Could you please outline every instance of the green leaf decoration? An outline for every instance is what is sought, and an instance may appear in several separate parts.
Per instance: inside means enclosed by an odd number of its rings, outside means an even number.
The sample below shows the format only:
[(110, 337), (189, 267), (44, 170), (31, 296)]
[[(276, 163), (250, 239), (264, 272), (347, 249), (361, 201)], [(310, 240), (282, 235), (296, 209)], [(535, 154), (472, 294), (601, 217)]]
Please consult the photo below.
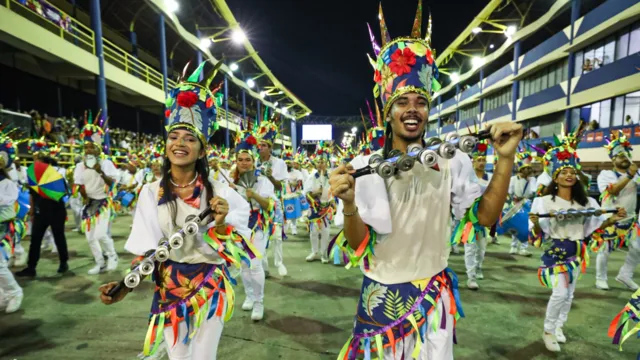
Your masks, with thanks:
[(384, 302), (385, 294), (387, 291), (387, 287), (378, 283), (371, 282), (364, 290), (362, 294), (362, 305), (369, 317), (373, 318), (373, 310), (378, 306)]
[(384, 314), (387, 317), (392, 320), (396, 320), (401, 317), (404, 313), (404, 305), (399, 290), (396, 290), (396, 292), (391, 291), (387, 291), (387, 297), (386, 295)]

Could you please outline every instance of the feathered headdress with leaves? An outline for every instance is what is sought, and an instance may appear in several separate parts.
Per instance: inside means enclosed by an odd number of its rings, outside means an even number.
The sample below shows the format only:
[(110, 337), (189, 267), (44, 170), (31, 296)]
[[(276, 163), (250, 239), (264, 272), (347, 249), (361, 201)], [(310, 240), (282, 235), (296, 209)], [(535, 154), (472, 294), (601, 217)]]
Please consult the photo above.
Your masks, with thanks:
[(189, 64), (186, 65), (176, 87), (169, 92), (165, 104), (165, 117), (167, 121), (167, 133), (179, 128), (185, 129), (197, 136), (204, 145), (208, 144), (208, 139), (218, 127), (216, 119), (217, 111), (217, 106), (216, 99), (212, 90), (217, 91), (216, 89), (210, 89), (211, 84), (219, 68), (222, 64), (222, 61), (217, 63), (209, 75), (200, 82), (200, 77), (207, 62), (206, 61), (201, 63), (191, 75), (185, 79), (184, 77), (188, 69)]
[(98, 148), (102, 148), (104, 138), (105, 134), (105, 131), (102, 127), (105, 121), (104, 117), (101, 117), (101, 111), (99, 111), (94, 120), (91, 111), (85, 111), (84, 118), (84, 125), (80, 132), (80, 137), (83, 143), (91, 143), (95, 144)]
[(251, 154), (253, 157), (257, 152), (258, 139), (254, 136), (253, 132), (245, 130), (240, 130), (242, 131), (238, 131), (236, 138), (236, 145), (235, 149), (236, 153), (245, 152)]
[(28, 140), (27, 144), (27, 148), (30, 153), (34, 154), (42, 152), (48, 153), (49, 152), (49, 148), (47, 143), (44, 137), (40, 137), (42, 138)]
[(0, 157), (3, 163), (3, 167), (7, 168), (13, 163), (16, 158), (17, 150), (17, 143), (11, 137), (12, 133), (14, 136), (18, 133), (16, 129), (4, 132), (4, 128), (0, 130)]
[(422, 36), (422, 0), (419, 0), (411, 34), (391, 40), (384, 17), (381, 3), (379, 9), (379, 19), (381, 32), (382, 48), (377, 43), (369, 25), (369, 32), (374, 54), (378, 57), (375, 62), (369, 57), (370, 62), (374, 69), (374, 80), (376, 84), (373, 92), (375, 97), (380, 96), (383, 106), (383, 118), (386, 119), (391, 105), (395, 100), (405, 94), (412, 92), (425, 96), (431, 102), (433, 92), (439, 89), (441, 85), (437, 82), (438, 70), (435, 61), (435, 52), (431, 48), (432, 21), (429, 14), (427, 33), (425, 37)]
[(609, 157), (612, 159), (619, 155), (621, 153), (625, 153), (630, 160), (632, 156), (633, 147), (622, 131), (617, 131), (612, 131), (609, 139), (607, 139), (608, 144), (604, 146), (606, 150), (607, 149)]

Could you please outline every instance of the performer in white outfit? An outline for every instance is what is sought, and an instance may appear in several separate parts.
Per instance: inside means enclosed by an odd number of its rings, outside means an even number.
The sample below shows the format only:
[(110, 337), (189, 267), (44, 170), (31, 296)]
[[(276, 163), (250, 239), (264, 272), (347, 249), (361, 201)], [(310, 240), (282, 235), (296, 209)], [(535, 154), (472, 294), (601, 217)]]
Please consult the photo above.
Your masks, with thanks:
[[(535, 178), (531, 176), (531, 169), (530, 164), (532, 160), (531, 152), (522, 149), (516, 153), (516, 160), (517, 174), (511, 177), (509, 188), (510, 201), (509, 202), (509, 207), (514, 206), (523, 201), (529, 201), (535, 196), (536, 186)], [(531, 253), (527, 249), (529, 244), (525, 241), (521, 241), (514, 235), (512, 235), (510, 254), (518, 254), (524, 256), (531, 256)]]
[(334, 200), (330, 195), (329, 177), (328, 164), (330, 163), (331, 151), (331, 146), (326, 146), (320, 143), (314, 155), (314, 161), (317, 170), (312, 173), (307, 181), (304, 185), (304, 192), (310, 207), (309, 224), (309, 229), (311, 248), (311, 253), (305, 258), (308, 263), (319, 259), (324, 264), (330, 263), (327, 251), (330, 239), (330, 231), (332, 216), (334, 209)]
[[(479, 229), (477, 233), (475, 242), (468, 242), (464, 244), (465, 258), (465, 265), (468, 277), (467, 282), (467, 287), (472, 290), (479, 290), (477, 280), (484, 279), (482, 268), (487, 245), (488, 229)], [(479, 141), (471, 154), (472, 162), (475, 176), (472, 179), (485, 191), (491, 179), (491, 174), (486, 172), (486, 157), (489, 144), (485, 141)]]
[(533, 202), (529, 216), (529, 239), (537, 246), (544, 245), (544, 251), (541, 258), (542, 264), (538, 272), (539, 280), (543, 285), (553, 289), (548, 303), (544, 325), (543, 340), (547, 349), (554, 352), (560, 352), (560, 344), (567, 341), (563, 331), (570, 310), (579, 273), (585, 272), (588, 260), (588, 252), (585, 239), (590, 238), (596, 230), (612, 225), (618, 220), (626, 216), (626, 211), (622, 208), (607, 220), (604, 215), (576, 216), (569, 218), (559, 218), (555, 216), (558, 212), (571, 209), (581, 211), (588, 209), (596, 210), (600, 208), (596, 200), (588, 197), (577, 175), (580, 167), (576, 149), (564, 144), (550, 150), (546, 155), (553, 180), (547, 189), (544, 196), (536, 198)]
[[(287, 166), (288, 174), (288, 178), (286, 182), (284, 198), (295, 198), (298, 202), (303, 189), (304, 180), (302, 172), (298, 170), (299, 164), (295, 158), (291, 150), (285, 150), (283, 153), (283, 158)], [(300, 218), (288, 218), (287, 216), (285, 230), (293, 235), (297, 235), (297, 223)]]
[(17, 150), (14, 141), (3, 133), (0, 133), (0, 304), (2, 304), (6, 313), (11, 313), (16, 311), (20, 308), (23, 297), (23, 291), (17, 282), (8, 267), (10, 259), (14, 256), (14, 249), (16, 245), (25, 233), (25, 224), (21, 220), (16, 218), (15, 204), (18, 198), (19, 189), (16, 183), (9, 178), (8, 170), (15, 159)]
[[(287, 168), (285, 162), (281, 159), (276, 157), (272, 154), (273, 144), (278, 134), (278, 126), (274, 123), (270, 121), (262, 121), (257, 131), (259, 156), (256, 160), (256, 168), (260, 170), (267, 177), (274, 187), (277, 199), (275, 206), (274, 230), (269, 242), (269, 247), (273, 247), (274, 259), (274, 264), (278, 270), (279, 275), (283, 277), (287, 275), (287, 270), (284, 264), (283, 257), (283, 229), (284, 219), (282, 197), (284, 183), (288, 178)], [(263, 267), (268, 273), (268, 257), (266, 251), (263, 257)]]
[[(365, 274), (353, 334), (340, 353), (338, 359), (375, 358), (394, 359), (453, 360), (454, 325), (461, 309), (458, 300), (456, 275), (447, 267), (450, 233), (450, 209), (461, 221), (453, 239), (473, 241), (472, 231), (465, 233), (462, 229), (474, 229), (469, 223), (478, 226), (490, 226), (498, 219), (507, 195), (509, 178), (517, 146), (522, 136), (522, 125), (515, 123), (494, 123), (490, 131), (500, 160), (491, 182), (483, 195), (480, 186), (472, 182), (473, 170), (468, 155), (458, 152), (452, 160), (438, 159), (438, 167), (428, 168), (417, 163), (412, 169), (385, 180), (374, 174), (353, 179), (354, 168), (364, 168), (368, 163), (368, 156), (358, 156), (348, 165), (341, 165), (330, 175), (331, 192), (344, 202), (344, 230), (334, 242), (351, 255), (350, 265), (361, 263)], [(376, 63), (376, 74), (382, 73), (386, 76), (376, 76), (376, 90), (382, 97), (386, 139), (382, 153), (385, 158), (393, 148), (405, 152), (409, 144), (421, 142), (425, 133), (432, 93), (432, 77), (436, 69), (430, 43), (431, 36), (430, 27), (426, 39), (421, 34), (421, 6), (410, 37), (400, 37), (393, 41), (387, 32), (382, 12), (380, 16), (383, 43)], [(387, 311), (391, 303), (397, 311), (392, 314)], [(382, 61), (403, 58), (401, 63)]]
[[(264, 176), (256, 172), (254, 162), (257, 157), (256, 138), (249, 131), (241, 131), (236, 139), (236, 151), (235, 170), (232, 176), (234, 188), (243, 198), (249, 202), (251, 209), (248, 226), (252, 231), (251, 241), (256, 251), (262, 254), (265, 252), (269, 233), (273, 228), (274, 207), (276, 198), (273, 184)], [(250, 266), (243, 263), (241, 274), (245, 290), (245, 299), (241, 308), (246, 311), (252, 311), (251, 318), (255, 321), (262, 320), (264, 315), (264, 298), (265, 274), (261, 259), (257, 258), (251, 260)]]
[[(635, 216), (636, 212), (638, 183), (640, 179), (638, 172), (638, 167), (631, 159), (633, 147), (622, 133), (613, 132), (609, 144), (605, 146), (614, 166), (614, 170), (604, 170), (598, 175), (597, 182), (601, 195), (601, 203), (603, 208), (623, 207), (630, 216)], [(596, 261), (596, 288), (603, 290), (608, 290), (607, 275), (608, 254), (616, 248), (622, 246), (625, 241), (629, 248), (625, 261), (618, 274), (616, 280), (632, 290), (637, 290), (638, 286), (633, 280), (633, 272), (640, 261), (640, 237), (634, 235), (634, 219), (629, 218), (605, 229), (603, 236), (604, 242), (598, 250)]]
[[(81, 132), (83, 138), (84, 162), (78, 163), (74, 171), (74, 184), (79, 186), (79, 191), (85, 203), (82, 215), (82, 228), (85, 233), (90, 249), (95, 261), (96, 265), (87, 272), (91, 275), (96, 275), (105, 271), (111, 271), (117, 269), (118, 259), (114, 246), (113, 240), (109, 235), (113, 206), (112, 200), (109, 195), (109, 189), (113, 186), (118, 173), (113, 163), (109, 160), (101, 158), (101, 150), (104, 132), (98, 125), (94, 124), (90, 113)], [(108, 257), (106, 263), (104, 256)]]
[[(234, 302), (233, 281), (227, 267), (251, 260), (255, 255), (249, 241), (251, 234), (248, 225), (250, 206), (242, 197), (228, 186), (210, 178), (206, 157), (206, 148), (210, 126), (216, 117), (215, 101), (208, 88), (213, 77), (206, 79), (202, 85), (197, 82), (204, 63), (192, 75), (169, 93), (166, 115), (169, 124), (162, 180), (143, 186), (138, 203), (131, 233), (125, 246), (126, 250), (141, 258), (150, 250), (157, 249), (160, 239), (169, 237), (184, 225), (186, 216), (199, 214), (210, 207), (214, 214), (203, 219), (196, 234), (185, 236), (182, 247), (170, 250), (169, 259), (161, 263), (155, 262), (156, 286), (151, 308), (151, 316), (144, 347), (144, 355), (154, 354), (165, 337), (170, 360), (215, 360), (224, 322), (232, 317)], [(100, 287), (102, 301), (108, 305), (122, 300), (130, 290), (125, 287), (111, 297), (108, 293), (119, 283), (111, 282)]]

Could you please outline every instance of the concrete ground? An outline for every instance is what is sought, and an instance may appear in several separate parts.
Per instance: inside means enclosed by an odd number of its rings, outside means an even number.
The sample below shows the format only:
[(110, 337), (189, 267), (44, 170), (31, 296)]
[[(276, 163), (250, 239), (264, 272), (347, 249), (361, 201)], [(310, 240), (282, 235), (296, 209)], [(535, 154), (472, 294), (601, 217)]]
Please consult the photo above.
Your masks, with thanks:
[[(541, 340), (542, 325), (550, 290), (540, 287), (536, 273), (540, 253), (536, 249), (532, 258), (508, 255), (508, 240), (504, 238), (501, 245), (489, 245), (484, 266), (485, 279), (480, 282), (481, 290), (474, 292), (465, 288), (466, 277), (462, 255), (452, 255), (449, 266), (459, 274), (465, 318), (458, 323), (455, 357), (462, 360), (495, 359), (531, 360), (536, 359), (634, 359), (640, 348), (640, 341), (631, 338), (620, 353), (606, 336), (609, 323), (632, 294), (613, 280), (625, 254), (622, 250), (611, 254), (609, 272), (611, 290), (607, 292), (594, 289), (595, 255), (587, 274), (579, 280), (572, 309), (564, 331), (569, 341), (558, 355), (547, 352)], [(102, 283), (119, 279), (131, 257), (121, 250), (120, 272), (91, 276), (85, 273), (94, 263), (83, 235), (68, 231), (71, 272), (64, 276), (56, 275), (57, 261), (56, 255), (45, 253), (38, 268), (38, 277), (34, 280), (19, 280), (25, 294), (22, 309), (14, 314), (0, 314), (0, 359), (68, 360), (77, 359), (135, 359), (142, 348), (153, 286), (146, 281), (121, 303), (107, 307), (99, 301), (97, 288)], [(283, 279), (273, 276), (267, 280), (264, 322), (252, 323), (249, 313), (241, 310), (240, 305), (244, 297), (241, 283), (235, 290), (238, 298), (235, 315), (224, 327), (218, 359), (334, 360), (348, 337), (358, 299), (361, 276), (360, 270), (303, 261), (309, 250), (307, 235), (301, 230), (302, 236), (290, 237), (284, 249), (289, 275)], [(116, 218), (113, 233), (117, 249), (122, 249), (128, 233), (131, 217)]]

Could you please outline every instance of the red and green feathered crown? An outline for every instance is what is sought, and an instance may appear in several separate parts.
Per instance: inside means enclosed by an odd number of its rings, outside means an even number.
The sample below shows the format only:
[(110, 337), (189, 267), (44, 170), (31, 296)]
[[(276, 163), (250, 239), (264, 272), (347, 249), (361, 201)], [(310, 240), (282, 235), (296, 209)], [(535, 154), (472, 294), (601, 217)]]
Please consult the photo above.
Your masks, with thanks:
[(471, 154), (471, 158), (485, 157), (487, 156), (487, 152), (489, 148), (489, 144), (487, 140), (482, 140), (477, 142)]
[(238, 131), (236, 138), (236, 145), (235, 149), (237, 153), (242, 152), (247, 152), (254, 155), (257, 151), (258, 140), (251, 131), (243, 130)]
[[(370, 152), (379, 150), (379, 149), (383, 148), (385, 140), (385, 130), (377, 101), (374, 99), (376, 114), (375, 119), (374, 117), (372, 109), (368, 100), (366, 100), (367, 105), (369, 113), (370, 120), (372, 124), (371, 128), (367, 129), (365, 119), (361, 109), (361, 115), (366, 132), (366, 137), (361, 145), (360, 152), (368, 155)], [(367, 151), (361, 146), (366, 146), (369, 151)]]
[(549, 172), (554, 179), (561, 170), (565, 168), (572, 168), (578, 170), (581, 168), (579, 158), (576, 150), (571, 147), (567, 144), (563, 144), (550, 150), (545, 154), (545, 158), (548, 162), (547, 167)]
[(56, 157), (61, 153), (62, 149), (59, 145), (55, 144), (54, 144), (48, 148), (48, 150), (49, 156), (54, 157)]
[(216, 120), (217, 112), (217, 103), (214, 94), (219, 90), (219, 86), (214, 89), (210, 89), (211, 84), (219, 68), (222, 64), (222, 61), (218, 62), (212, 71), (210, 75), (200, 80), (206, 61), (201, 63), (191, 75), (185, 79), (186, 71), (188, 70), (189, 64), (184, 67), (183, 73), (175, 88), (169, 91), (165, 104), (165, 117), (167, 121), (167, 133), (179, 128), (185, 129), (191, 132), (198, 137), (203, 144), (208, 144), (208, 139), (218, 128), (218, 124)]
[(355, 158), (356, 154), (355, 150), (350, 146), (348, 146), (348, 147), (340, 149), (340, 161), (345, 163), (349, 162)]
[(212, 145), (208, 151), (207, 156), (208, 159), (210, 160), (214, 158), (216, 158), (216, 159), (220, 157), (220, 149), (216, 146), (218, 145)]
[(229, 163), (231, 162), (230, 154), (229, 153), (229, 149), (225, 149), (224, 146), (220, 151), (219, 160), (220, 162)]
[(610, 139), (607, 139), (608, 144), (604, 146), (607, 149), (609, 157), (612, 159), (617, 156), (621, 153), (625, 153), (630, 160), (632, 158), (632, 154), (633, 148), (631, 144), (626, 137), (621, 131), (613, 131), (610, 136)]
[(332, 149), (331, 145), (324, 143), (326, 142), (320, 141), (317, 146), (314, 155), (314, 159), (317, 160), (324, 160), (329, 161), (331, 157)]
[(9, 132), (0, 131), (0, 157), (3, 160), (5, 168), (10, 166), (14, 161), (16, 157), (17, 150), (17, 146), (13, 139), (9, 137)]
[(100, 118), (101, 111), (99, 111), (94, 120), (92, 116), (92, 111), (85, 111), (85, 118), (84, 125), (80, 132), (80, 137), (83, 143), (94, 143), (98, 148), (102, 148), (105, 132), (102, 127), (104, 123), (105, 118)]
[(531, 152), (525, 149), (521, 149), (516, 153), (515, 160), (517, 169), (519, 170), (530, 165), (533, 159), (532, 156)]
[(261, 143), (262, 141), (270, 143), (272, 145), (274, 144), (275, 140), (278, 136), (278, 127), (276, 123), (272, 121), (267, 121), (263, 120), (260, 124), (257, 131), (257, 137)]
[(283, 149), (282, 154), (282, 159), (286, 161), (290, 161), (294, 160), (294, 154), (292, 149), (288, 148), (289, 149)]
[(437, 81), (438, 71), (435, 61), (435, 53), (431, 48), (432, 21), (430, 15), (426, 36), (422, 37), (422, 0), (419, 0), (411, 35), (392, 39), (388, 32), (381, 5), (379, 9), (379, 17), (381, 32), (382, 48), (379, 47), (369, 26), (370, 38), (377, 61), (369, 59), (374, 69), (374, 80), (376, 84), (374, 88), (374, 97), (380, 96), (383, 106), (383, 118), (386, 119), (391, 105), (396, 99), (405, 94), (412, 92), (424, 95), (431, 102), (433, 92), (441, 88)]
[(29, 152), (33, 154), (37, 153), (42, 152), (48, 153), (49, 150), (48, 145), (44, 137), (42, 137), (38, 139), (30, 139), (27, 143), (27, 147)]

